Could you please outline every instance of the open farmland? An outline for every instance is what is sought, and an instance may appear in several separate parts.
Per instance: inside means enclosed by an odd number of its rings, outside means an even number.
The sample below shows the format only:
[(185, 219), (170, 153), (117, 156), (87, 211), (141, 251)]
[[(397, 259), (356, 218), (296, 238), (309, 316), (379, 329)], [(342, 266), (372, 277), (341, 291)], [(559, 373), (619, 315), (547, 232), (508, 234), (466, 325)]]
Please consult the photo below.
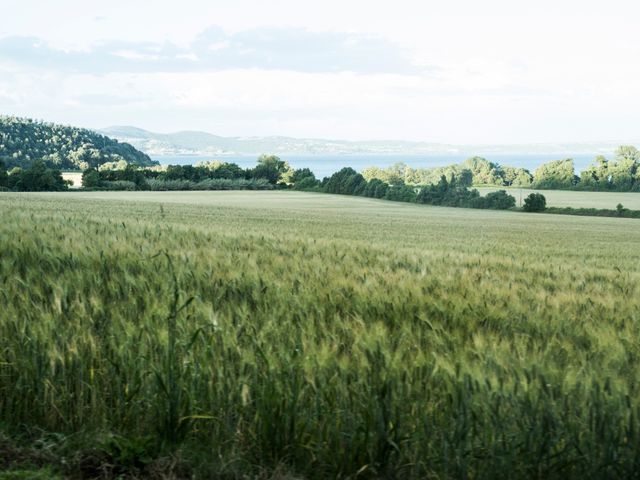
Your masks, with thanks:
[(491, 187), (477, 187), (482, 196), (488, 193), (499, 190), (505, 190), (510, 194), (516, 198), (516, 205), (520, 207), (520, 197), (523, 201), (531, 193), (540, 193), (544, 195), (547, 201), (547, 206), (552, 207), (590, 208), (605, 209), (615, 209), (618, 204), (622, 204), (626, 208), (633, 210), (640, 210), (640, 193), (636, 192), (597, 192), (581, 191), (559, 190), (539, 190), (523, 188)]
[(283, 472), (302, 478), (586, 478), (629, 477), (640, 470), (640, 272), (640, 222), (632, 219), (583, 217), (430, 207), (353, 197), (277, 192), (73, 192), (58, 194), (1, 194), (0, 253), (0, 424), (9, 436), (51, 432), (48, 443), (75, 441), (77, 453), (51, 468), (83, 468), (84, 474), (110, 473), (153, 472), (196, 478), (252, 476)]

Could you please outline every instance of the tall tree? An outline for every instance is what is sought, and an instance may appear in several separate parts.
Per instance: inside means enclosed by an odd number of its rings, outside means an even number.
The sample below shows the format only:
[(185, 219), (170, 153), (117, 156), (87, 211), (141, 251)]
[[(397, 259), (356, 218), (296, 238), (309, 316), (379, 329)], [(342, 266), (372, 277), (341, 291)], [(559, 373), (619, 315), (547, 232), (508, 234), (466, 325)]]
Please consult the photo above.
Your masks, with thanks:
[(282, 160), (277, 156), (273, 155), (263, 155), (258, 158), (258, 165), (253, 169), (252, 174), (253, 178), (266, 178), (271, 184), (284, 183), (290, 183), (292, 171), (291, 168), (287, 162)]
[(546, 189), (560, 189), (573, 187), (579, 179), (576, 177), (575, 172), (573, 159), (566, 159), (554, 161), (542, 165), (534, 172), (534, 187)]
[(7, 188), (8, 186), (8, 175), (6, 167), (6, 165), (2, 159), (0, 159), (0, 188)]

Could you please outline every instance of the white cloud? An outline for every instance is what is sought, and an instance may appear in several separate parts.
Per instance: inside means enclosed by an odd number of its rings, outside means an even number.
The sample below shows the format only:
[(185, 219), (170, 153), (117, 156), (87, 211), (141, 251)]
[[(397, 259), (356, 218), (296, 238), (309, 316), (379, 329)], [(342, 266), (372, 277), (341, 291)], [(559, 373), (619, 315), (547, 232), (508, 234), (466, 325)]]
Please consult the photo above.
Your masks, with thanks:
[[(200, 129), (228, 135), (272, 134), (346, 138), (403, 138), (462, 143), (529, 142), (622, 139), (636, 140), (640, 114), (640, 43), (636, 23), (640, 7), (633, 1), (544, 1), (524, 3), (502, 0), (441, 2), (402, 0), (392, 3), (373, 0), (298, 2), (291, 0), (215, 2), (200, 0), (146, 2), (117, 0), (100, 4), (75, 0), (48, 2), (25, 0), (13, 4), (0, 22), (0, 45), (13, 48), (10, 64), (4, 59), (0, 87), (0, 110), (98, 127), (126, 123), (159, 130)], [(214, 23), (225, 28), (208, 29)]]

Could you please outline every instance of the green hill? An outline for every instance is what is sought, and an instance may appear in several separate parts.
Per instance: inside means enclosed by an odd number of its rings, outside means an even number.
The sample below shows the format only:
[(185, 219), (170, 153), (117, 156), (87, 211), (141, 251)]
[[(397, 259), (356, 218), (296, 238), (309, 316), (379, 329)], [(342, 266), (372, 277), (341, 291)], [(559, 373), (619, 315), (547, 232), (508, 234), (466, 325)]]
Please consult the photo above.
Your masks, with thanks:
[(124, 161), (128, 163), (143, 166), (148, 166), (158, 164), (146, 155), (127, 143), (123, 143), (87, 129), (36, 121), (30, 119), (7, 116), (0, 116), (0, 159), (4, 161), (8, 168), (28, 166), (37, 160), (44, 160), (48, 165), (63, 169), (84, 169), (101, 165), (107, 162), (115, 162)]

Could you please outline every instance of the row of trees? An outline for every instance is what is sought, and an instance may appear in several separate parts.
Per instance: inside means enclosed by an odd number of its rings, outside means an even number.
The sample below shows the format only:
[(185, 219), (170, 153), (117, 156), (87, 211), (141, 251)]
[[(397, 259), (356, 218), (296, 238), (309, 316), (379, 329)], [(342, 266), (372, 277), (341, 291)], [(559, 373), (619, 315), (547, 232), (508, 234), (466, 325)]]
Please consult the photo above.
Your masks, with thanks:
[[(129, 165), (122, 169), (85, 170), (83, 174), (83, 184), (85, 188), (100, 188), (118, 190), (214, 190), (288, 188), (338, 194), (353, 195), (396, 201), (445, 206), (490, 209), (509, 209), (515, 207), (515, 198), (502, 190), (481, 197), (476, 189), (468, 189), (466, 184), (442, 175), (438, 183), (417, 188), (401, 183), (393, 185), (376, 178), (369, 180), (348, 166), (319, 182), (311, 170), (307, 168), (292, 170), (287, 163), (274, 156), (261, 156), (255, 168), (245, 170), (234, 164), (213, 162), (192, 166), (171, 166), (166, 168), (142, 169)], [(0, 159), (0, 190), (27, 191), (62, 191), (68, 189), (70, 183), (64, 180), (59, 169), (48, 168), (44, 162), (37, 161), (27, 168), (14, 167), (9, 173)], [(525, 200), (524, 211), (541, 211), (545, 209), (545, 198), (539, 194), (532, 194)]]
[(507, 209), (515, 207), (515, 198), (504, 191), (493, 192), (482, 198), (476, 189), (469, 189), (466, 183), (458, 181), (456, 177), (449, 179), (443, 174), (437, 184), (427, 185), (420, 187), (413, 186), (400, 182), (393, 184), (388, 183), (378, 178), (367, 179), (361, 174), (351, 168), (346, 167), (321, 181), (317, 180), (313, 174), (307, 169), (295, 171), (292, 176), (294, 189), (303, 190), (309, 190), (337, 194), (361, 196), (396, 201), (444, 206), (492, 209)]
[(640, 191), (640, 151), (632, 146), (622, 146), (617, 149), (613, 160), (608, 160), (603, 156), (599, 156), (578, 176), (572, 159), (559, 160), (546, 163), (537, 168), (533, 174), (526, 169), (500, 165), (479, 157), (473, 157), (460, 164), (428, 169), (418, 169), (412, 168), (403, 163), (397, 163), (385, 169), (377, 167), (368, 167), (361, 172), (366, 180), (378, 179), (393, 185), (403, 184), (410, 185), (429, 185), (437, 184), (443, 175), (449, 182), (454, 181), (457, 185), (472, 186), (508, 186), (544, 189), (570, 189), (602, 191)]
[[(243, 169), (235, 163), (215, 162), (202, 162), (195, 165), (172, 165), (164, 167), (158, 166), (141, 169), (132, 165), (118, 165), (114, 167), (110, 166), (97, 169), (90, 168), (83, 172), (83, 187), (92, 189), (163, 190), (172, 190), (179, 189), (186, 190), (209, 189), (216, 185), (234, 185), (247, 188), (286, 187), (291, 183), (293, 171), (287, 162), (274, 155), (262, 155), (254, 168)], [(229, 180), (235, 183), (223, 182), (216, 182), (213, 180)]]
[(437, 184), (443, 176), (450, 182), (454, 181), (457, 185), (468, 186), (476, 185), (507, 186), (515, 186), (530, 187), (533, 182), (533, 177), (529, 171), (523, 168), (503, 166), (480, 157), (468, 158), (464, 163), (426, 169), (412, 168), (401, 162), (384, 169), (377, 167), (369, 167), (363, 170), (362, 174), (368, 181), (377, 178), (393, 185), (401, 183), (409, 185), (430, 185)]
[(578, 185), (585, 190), (604, 190), (627, 191), (640, 191), (640, 152), (637, 148), (630, 146), (622, 146), (616, 152), (615, 159), (612, 161), (607, 160), (604, 156), (598, 156), (592, 164), (588, 168), (581, 172)]
[[(120, 190), (189, 190), (268, 189), (278, 187), (287, 188), (294, 173), (287, 163), (274, 156), (261, 156), (255, 168), (244, 169), (233, 163), (210, 162), (194, 166), (178, 166), (143, 168), (129, 164), (118, 164), (99, 169), (89, 168), (84, 171), (82, 179), (83, 187), (89, 189)], [(8, 172), (6, 163), (0, 159), (0, 190), (25, 191), (57, 191), (66, 190), (71, 182), (64, 181), (60, 169), (49, 167), (43, 160), (36, 160), (27, 167), (14, 167)], [(303, 176), (312, 173), (306, 168), (297, 173)]]
[[(493, 192), (482, 198), (477, 190), (468, 188), (467, 182), (460, 182), (454, 177), (449, 179), (443, 174), (437, 184), (414, 187), (400, 182), (393, 185), (376, 178), (369, 180), (348, 166), (321, 181), (307, 168), (292, 170), (288, 164), (277, 157), (262, 155), (255, 168), (244, 169), (233, 163), (210, 162), (193, 166), (173, 166), (142, 169), (131, 165), (121, 169), (86, 169), (83, 174), (83, 187), (91, 189), (132, 190), (200, 190), (290, 188), (336, 194), (353, 195), (396, 201), (435, 205), (473, 208), (506, 209), (515, 207), (515, 198), (503, 191)], [(48, 168), (43, 161), (37, 161), (30, 167), (23, 169), (15, 166), (8, 175), (5, 167), (0, 160), (0, 188), (18, 191), (59, 191), (68, 189), (68, 183), (64, 181), (59, 170)]]
[(616, 149), (614, 160), (609, 160), (603, 156), (598, 156), (580, 175), (576, 175), (573, 160), (569, 159), (556, 161), (542, 165), (535, 171), (533, 187), (541, 189), (570, 189), (594, 191), (616, 191), (635, 192), (640, 191), (640, 151), (632, 146), (623, 146)]
[(14, 167), (10, 172), (7, 172), (6, 166), (2, 160), (0, 160), (0, 190), (25, 191), (62, 191), (67, 189), (70, 184), (63, 179), (60, 170), (49, 168), (41, 161), (37, 161), (27, 168)]

